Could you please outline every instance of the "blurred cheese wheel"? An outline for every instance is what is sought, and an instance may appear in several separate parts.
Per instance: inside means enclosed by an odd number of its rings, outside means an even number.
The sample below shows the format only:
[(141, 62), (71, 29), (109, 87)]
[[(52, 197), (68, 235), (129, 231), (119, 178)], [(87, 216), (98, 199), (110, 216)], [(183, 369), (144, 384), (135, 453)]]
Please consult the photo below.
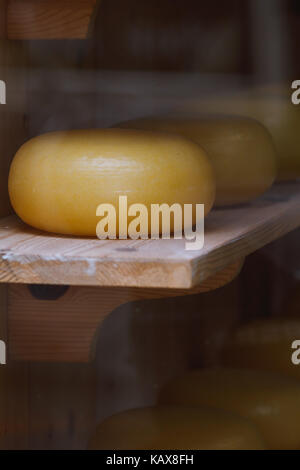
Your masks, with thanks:
[(300, 378), (300, 366), (294, 365), (291, 359), (294, 350), (291, 347), (293, 341), (300, 338), (300, 319), (294, 318), (271, 318), (264, 320), (257, 320), (242, 326), (235, 331), (229, 338), (222, 353), (222, 363), (229, 366), (276, 371)]
[[(9, 178), (9, 192), (12, 206), (21, 219), (33, 227), (47, 231), (65, 234), (95, 236), (99, 217), (96, 217), (96, 208), (103, 203), (113, 204), (118, 214), (119, 196), (127, 196), (129, 205), (135, 203), (146, 205), (149, 214), (151, 204), (190, 204), (203, 203), (207, 214), (211, 208), (215, 194), (215, 179), (211, 165), (203, 150), (196, 144), (180, 136), (142, 131), (118, 129), (96, 129), (94, 130), (75, 130), (45, 134), (30, 140), (19, 149), (12, 163)], [(181, 225), (175, 229), (183, 229)]]
[(269, 90), (265, 94), (261, 91), (257, 93), (253, 92), (214, 97), (210, 99), (205, 98), (186, 102), (180, 109), (185, 112), (208, 113), (223, 113), (248, 117), (256, 119), (264, 125), (269, 131), (273, 138), (278, 157), (278, 180), (292, 180), (300, 177), (300, 106), (294, 105), (291, 101), (291, 92), (288, 96), (285, 91), (272, 94)]
[(180, 134), (197, 142), (205, 151), (209, 157), (215, 170), (217, 190), (216, 205), (227, 205), (246, 202), (258, 196), (270, 188), (276, 177), (276, 161), (274, 145), (271, 137), (267, 130), (259, 123), (253, 119), (229, 117), (154, 117), (152, 118), (143, 118), (121, 124), (122, 127), (172, 132)]
[(175, 379), (165, 386), (160, 395), (159, 403), (163, 404), (191, 406), (210, 406), (237, 413), (252, 420), (260, 430), (268, 447), (272, 449), (300, 449), (300, 383), (295, 379), (270, 372), (249, 370), (227, 369), (208, 369), (193, 371)]
[(249, 449), (263, 449), (264, 445), (261, 435), (252, 422), (230, 413), (219, 410), (201, 408), (195, 409), (187, 407), (153, 407), (130, 410), (112, 416), (99, 425), (89, 444), (89, 449), (96, 450), (100, 449), (107, 450), (151, 450), (176, 450), (180, 449), (193, 450), (209, 450), (213, 449), (217, 450), (238, 449), (244, 450)]

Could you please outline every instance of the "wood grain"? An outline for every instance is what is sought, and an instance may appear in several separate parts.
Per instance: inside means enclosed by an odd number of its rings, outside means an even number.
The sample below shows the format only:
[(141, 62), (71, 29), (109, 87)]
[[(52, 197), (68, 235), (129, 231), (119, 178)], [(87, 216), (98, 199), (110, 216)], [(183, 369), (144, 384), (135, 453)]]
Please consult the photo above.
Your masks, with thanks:
[[(33, 449), (84, 449), (89, 436), (95, 426), (96, 394), (96, 372), (93, 364), (30, 364), (26, 362), (14, 362), (9, 359), (6, 365), (0, 365), (0, 450)], [(0, 339), (7, 341), (7, 285), (0, 285)]]
[(97, 0), (9, 0), (7, 12), (7, 38), (12, 40), (45, 39), (83, 39), (87, 37), (97, 2)]
[[(96, 402), (96, 372), (93, 364), (39, 364), (23, 362), (16, 362), (9, 360), (6, 365), (0, 365), (0, 450), (35, 449), (85, 449), (88, 438), (96, 424), (95, 418)], [(7, 341), (7, 285), (0, 285), (0, 338)]]
[(276, 185), (265, 195), (248, 205), (214, 210), (208, 216), (205, 223), (205, 247), (198, 251), (186, 251), (184, 240), (101, 240), (59, 236), (37, 231), (27, 226), (14, 217), (5, 218), (0, 221), (0, 282), (17, 283), (31, 283), (100, 286), (113, 286), (154, 288), (187, 289), (198, 285), (224, 268), (292, 230), (300, 225), (300, 183)]
[(33, 297), (26, 286), (18, 285), (10, 285), (8, 293), (8, 321), (10, 356), (11, 360), (32, 361), (73, 362), (89, 362), (94, 355), (99, 330), (104, 319), (115, 309), (122, 304), (143, 299), (150, 299), (195, 294), (223, 286), (232, 280), (239, 272), (244, 260), (239, 260), (217, 276), (201, 285), (191, 289), (153, 289), (78, 287), (72, 287), (60, 298), (56, 300), (40, 300)]

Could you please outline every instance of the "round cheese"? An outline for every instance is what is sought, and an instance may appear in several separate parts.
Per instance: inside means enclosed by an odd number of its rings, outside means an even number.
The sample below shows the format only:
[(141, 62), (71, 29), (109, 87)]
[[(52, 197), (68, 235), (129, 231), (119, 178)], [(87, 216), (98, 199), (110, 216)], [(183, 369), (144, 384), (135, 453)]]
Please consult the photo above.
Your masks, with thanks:
[(194, 100), (184, 104), (181, 108), (183, 112), (210, 113), (210, 114), (223, 113), (248, 117), (256, 119), (264, 125), (269, 131), (273, 139), (277, 153), (278, 163), (278, 169), (277, 180), (292, 180), (300, 177), (300, 135), (299, 131), (300, 123), (300, 106), (292, 103), (291, 97), (292, 93), (288, 95), (283, 92), (277, 94), (256, 92), (250, 92), (226, 96), (212, 97), (212, 99)]
[(292, 358), (293, 353), (297, 353), (296, 348), (292, 350), (292, 344), (296, 339), (300, 340), (300, 320), (296, 318), (268, 318), (254, 321), (238, 328), (229, 338), (222, 353), (222, 363), (229, 366), (236, 367), (244, 367), (254, 369), (260, 369), (281, 372), (295, 377), (300, 378), (300, 367), (293, 363)]
[[(23, 221), (36, 228), (55, 233), (88, 236), (95, 236), (99, 219), (96, 215), (96, 209), (101, 204), (112, 204), (118, 214), (119, 196), (127, 196), (128, 207), (133, 204), (144, 204), (150, 214), (152, 204), (204, 204), (205, 213), (209, 212), (214, 201), (215, 191), (215, 179), (212, 167), (204, 151), (196, 144), (181, 136), (152, 132), (118, 129), (97, 129), (93, 130), (75, 130), (45, 134), (30, 140), (19, 149), (12, 163), (9, 178), (9, 192), (12, 205), (17, 214)], [(171, 226), (173, 230), (182, 230), (182, 223), (178, 221), (178, 225)], [(116, 233), (118, 237), (118, 215)], [(149, 234), (151, 226), (149, 222)]]
[(276, 178), (276, 160), (274, 144), (270, 135), (266, 129), (255, 120), (245, 118), (231, 117), (155, 117), (140, 119), (121, 124), (122, 127), (128, 127), (142, 129), (165, 131), (177, 133), (195, 141), (205, 150), (215, 170), (217, 191), (216, 196), (216, 205), (227, 205), (243, 203), (255, 198), (268, 190)]
[(219, 410), (201, 408), (195, 409), (187, 407), (154, 407), (130, 410), (115, 415), (105, 420), (97, 429), (89, 444), (89, 449), (96, 450), (102, 449), (107, 450), (158, 450), (176, 450), (180, 449), (191, 450), (223, 450), (232, 449), (236, 450), (257, 449), (263, 449), (264, 445), (262, 437), (252, 422), (230, 413)]
[(300, 381), (271, 372), (250, 370), (228, 369), (210, 369), (193, 371), (171, 381), (162, 391), (159, 400), (160, 404), (192, 406), (209, 406), (237, 413), (252, 420), (259, 428), (269, 449), (300, 449)]

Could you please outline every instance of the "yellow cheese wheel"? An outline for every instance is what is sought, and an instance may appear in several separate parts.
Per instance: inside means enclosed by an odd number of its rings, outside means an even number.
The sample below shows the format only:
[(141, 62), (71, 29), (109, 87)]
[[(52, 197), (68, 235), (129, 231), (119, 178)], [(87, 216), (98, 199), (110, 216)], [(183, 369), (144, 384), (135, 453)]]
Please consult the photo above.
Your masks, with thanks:
[[(146, 205), (149, 215), (151, 204), (205, 204), (205, 214), (210, 210), (214, 200), (215, 190), (215, 179), (211, 165), (206, 155), (198, 145), (180, 136), (153, 132), (118, 129), (96, 129), (94, 130), (77, 130), (57, 132), (42, 135), (30, 140), (21, 147), (15, 156), (11, 166), (9, 178), (9, 192), (12, 206), (22, 220), (36, 228), (51, 232), (65, 234), (95, 236), (99, 217), (96, 217), (96, 208), (103, 203), (113, 204), (118, 214), (119, 196), (127, 196), (128, 206), (135, 203)], [(181, 230), (182, 226), (173, 228)]]
[(161, 392), (159, 402), (163, 404), (194, 406), (210, 406), (237, 413), (252, 420), (259, 428), (269, 449), (300, 449), (300, 382), (295, 379), (271, 372), (220, 368), (193, 371), (171, 381)]
[(294, 105), (291, 100), (291, 95), (284, 92), (272, 93), (268, 92), (264, 94), (258, 91), (257, 93), (253, 92), (246, 93), (234, 94), (230, 96), (222, 96), (195, 100), (185, 103), (181, 108), (182, 112), (211, 113), (223, 113), (248, 117), (256, 119), (264, 125), (272, 135), (277, 153), (278, 161), (278, 169), (277, 180), (292, 180), (300, 177), (300, 105)]
[(237, 329), (228, 340), (222, 353), (222, 363), (229, 366), (268, 370), (281, 372), (295, 377), (300, 378), (300, 365), (293, 364), (292, 359), (292, 355), (294, 351), (291, 347), (294, 340), (300, 339), (300, 320), (296, 318), (271, 318), (264, 320), (256, 320)]
[(201, 408), (195, 409), (187, 407), (151, 407), (131, 410), (117, 414), (105, 420), (97, 429), (89, 444), (89, 449), (96, 450), (100, 449), (109, 450), (158, 450), (176, 450), (180, 449), (197, 450), (258, 449), (264, 449), (263, 440), (258, 430), (252, 422), (230, 413), (219, 410)]
[(197, 142), (207, 153), (214, 167), (217, 187), (216, 200), (216, 205), (228, 205), (246, 202), (258, 196), (270, 188), (276, 177), (276, 161), (274, 145), (271, 136), (263, 126), (253, 119), (229, 117), (154, 117), (140, 119), (121, 124), (122, 127), (126, 127), (173, 132), (180, 134)]

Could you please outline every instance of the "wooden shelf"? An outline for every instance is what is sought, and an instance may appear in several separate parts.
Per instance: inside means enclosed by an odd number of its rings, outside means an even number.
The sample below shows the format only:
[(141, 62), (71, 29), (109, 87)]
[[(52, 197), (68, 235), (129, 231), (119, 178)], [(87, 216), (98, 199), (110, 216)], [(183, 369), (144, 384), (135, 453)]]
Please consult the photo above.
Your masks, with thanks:
[(200, 284), (261, 247), (300, 226), (300, 182), (286, 184), (277, 184), (267, 193), (252, 203), (243, 206), (213, 210), (205, 221), (205, 248), (199, 251), (185, 251), (184, 240), (159, 240), (135, 241), (105, 240), (76, 238), (53, 235), (31, 229), (13, 216), (0, 220), (0, 283), (19, 283), (133, 287), (148, 288), (187, 289)]
[(95, 11), (97, 0), (8, 0), (7, 5), (7, 38), (13, 40), (48, 39), (82, 39), (86, 38), (89, 32), (92, 20), (95, 15)]

